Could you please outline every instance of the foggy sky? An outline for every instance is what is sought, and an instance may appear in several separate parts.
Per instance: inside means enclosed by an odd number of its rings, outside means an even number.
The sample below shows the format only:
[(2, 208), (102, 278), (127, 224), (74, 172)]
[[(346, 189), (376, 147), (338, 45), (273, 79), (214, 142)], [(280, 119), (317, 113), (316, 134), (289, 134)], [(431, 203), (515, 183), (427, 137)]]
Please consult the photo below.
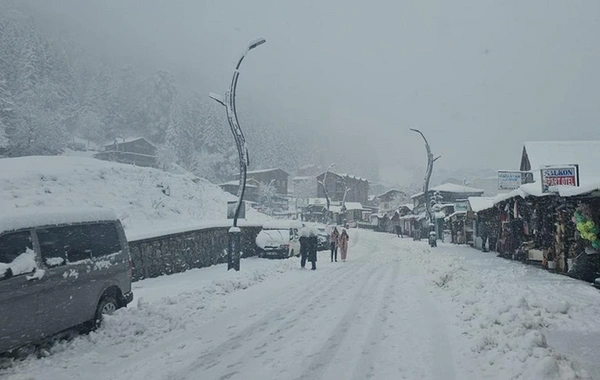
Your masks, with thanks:
[(92, 1), (70, 0), (27, 0), (64, 30), (75, 34), (102, 54), (110, 54), (118, 62), (139, 64), (151, 71), (164, 67), (174, 72), (179, 84), (201, 92), (225, 92), (235, 62), (250, 39), (266, 37), (267, 43), (251, 53), (244, 63), (239, 82), (239, 107), (249, 104), (267, 120), (279, 120), (282, 128), (324, 129), (333, 141), (339, 136), (356, 141), (357, 154), (378, 154), (386, 178), (416, 165), (422, 168), (426, 153), (419, 136), (407, 130), (418, 127), (426, 134), (436, 154), (443, 155), (438, 167), (517, 169), (523, 140), (577, 140), (600, 139), (600, 2), (589, 0), (432, 1), (384, 0), (313, 0), (291, 1), (263, 0), (242, 1), (222, 0), (114, 0)]

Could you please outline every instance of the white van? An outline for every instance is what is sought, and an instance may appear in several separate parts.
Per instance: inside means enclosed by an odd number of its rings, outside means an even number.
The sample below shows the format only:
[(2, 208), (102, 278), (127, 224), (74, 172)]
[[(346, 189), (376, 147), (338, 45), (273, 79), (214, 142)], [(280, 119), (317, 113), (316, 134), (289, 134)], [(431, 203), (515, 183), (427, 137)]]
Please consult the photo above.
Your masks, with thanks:
[(304, 223), (294, 220), (274, 220), (264, 224), (262, 229), (256, 237), (256, 245), (260, 248), (259, 257), (273, 257), (284, 258), (296, 256), (300, 255), (300, 230), (304, 227)]

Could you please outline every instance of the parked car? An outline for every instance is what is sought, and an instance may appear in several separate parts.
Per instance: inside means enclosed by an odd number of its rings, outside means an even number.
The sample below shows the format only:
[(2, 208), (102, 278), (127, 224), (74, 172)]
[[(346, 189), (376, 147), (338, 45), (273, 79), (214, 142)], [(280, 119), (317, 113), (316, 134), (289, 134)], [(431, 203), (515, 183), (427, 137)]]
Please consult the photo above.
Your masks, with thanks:
[(329, 250), (330, 248), (330, 233), (327, 232), (327, 226), (320, 224), (314, 223), (313, 227), (317, 230), (318, 234), (318, 250), (321, 251)]
[(260, 248), (259, 257), (284, 258), (300, 255), (300, 244), (299, 240), (300, 234), (300, 230), (305, 226), (302, 222), (291, 220), (274, 220), (264, 224), (262, 229), (256, 237), (256, 245)]
[(133, 301), (131, 282), (132, 269), (127, 242), (120, 222), (112, 211), (94, 209), (74, 212), (20, 212), (0, 215), (0, 306), (0, 354), (30, 344), (36, 344), (61, 332), (83, 325), (96, 327), (104, 314), (109, 314)]

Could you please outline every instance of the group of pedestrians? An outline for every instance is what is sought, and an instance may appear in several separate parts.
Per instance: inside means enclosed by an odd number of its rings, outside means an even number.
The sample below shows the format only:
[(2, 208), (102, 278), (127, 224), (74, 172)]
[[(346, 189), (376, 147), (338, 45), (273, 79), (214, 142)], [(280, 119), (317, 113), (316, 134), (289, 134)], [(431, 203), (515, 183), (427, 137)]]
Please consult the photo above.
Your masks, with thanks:
[(301, 229), (301, 235), (299, 239), (300, 245), (301, 268), (305, 268), (307, 260), (312, 263), (312, 270), (316, 270), (317, 255), (318, 247), (318, 236), (317, 232), (313, 229), (307, 228)]
[(337, 262), (337, 253), (339, 247), (341, 261), (345, 262), (347, 257), (349, 236), (345, 228), (340, 234), (338, 230), (335, 226), (330, 237), (331, 262)]
[[(315, 229), (309, 228), (301, 229), (300, 244), (301, 268), (305, 268), (307, 260), (312, 264), (311, 270), (316, 270), (317, 255), (318, 249), (318, 233)], [(331, 258), (332, 263), (337, 261), (338, 248), (340, 252), (341, 261), (346, 261), (348, 249), (349, 236), (345, 228), (343, 228), (341, 234), (335, 226), (330, 236)]]

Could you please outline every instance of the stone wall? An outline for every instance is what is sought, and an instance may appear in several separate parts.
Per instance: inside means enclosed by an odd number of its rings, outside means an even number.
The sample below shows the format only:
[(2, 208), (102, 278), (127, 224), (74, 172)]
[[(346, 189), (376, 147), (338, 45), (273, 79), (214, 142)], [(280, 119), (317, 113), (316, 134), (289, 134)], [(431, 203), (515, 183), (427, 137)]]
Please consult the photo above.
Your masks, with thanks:
[[(214, 227), (132, 241), (128, 242), (133, 265), (133, 281), (165, 275), (183, 272), (189, 269), (206, 267), (217, 264), (227, 262), (228, 227)], [(258, 225), (241, 227), (242, 233), (242, 257), (249, 257), (258, 254), (255, 239), (262, 227)]]

